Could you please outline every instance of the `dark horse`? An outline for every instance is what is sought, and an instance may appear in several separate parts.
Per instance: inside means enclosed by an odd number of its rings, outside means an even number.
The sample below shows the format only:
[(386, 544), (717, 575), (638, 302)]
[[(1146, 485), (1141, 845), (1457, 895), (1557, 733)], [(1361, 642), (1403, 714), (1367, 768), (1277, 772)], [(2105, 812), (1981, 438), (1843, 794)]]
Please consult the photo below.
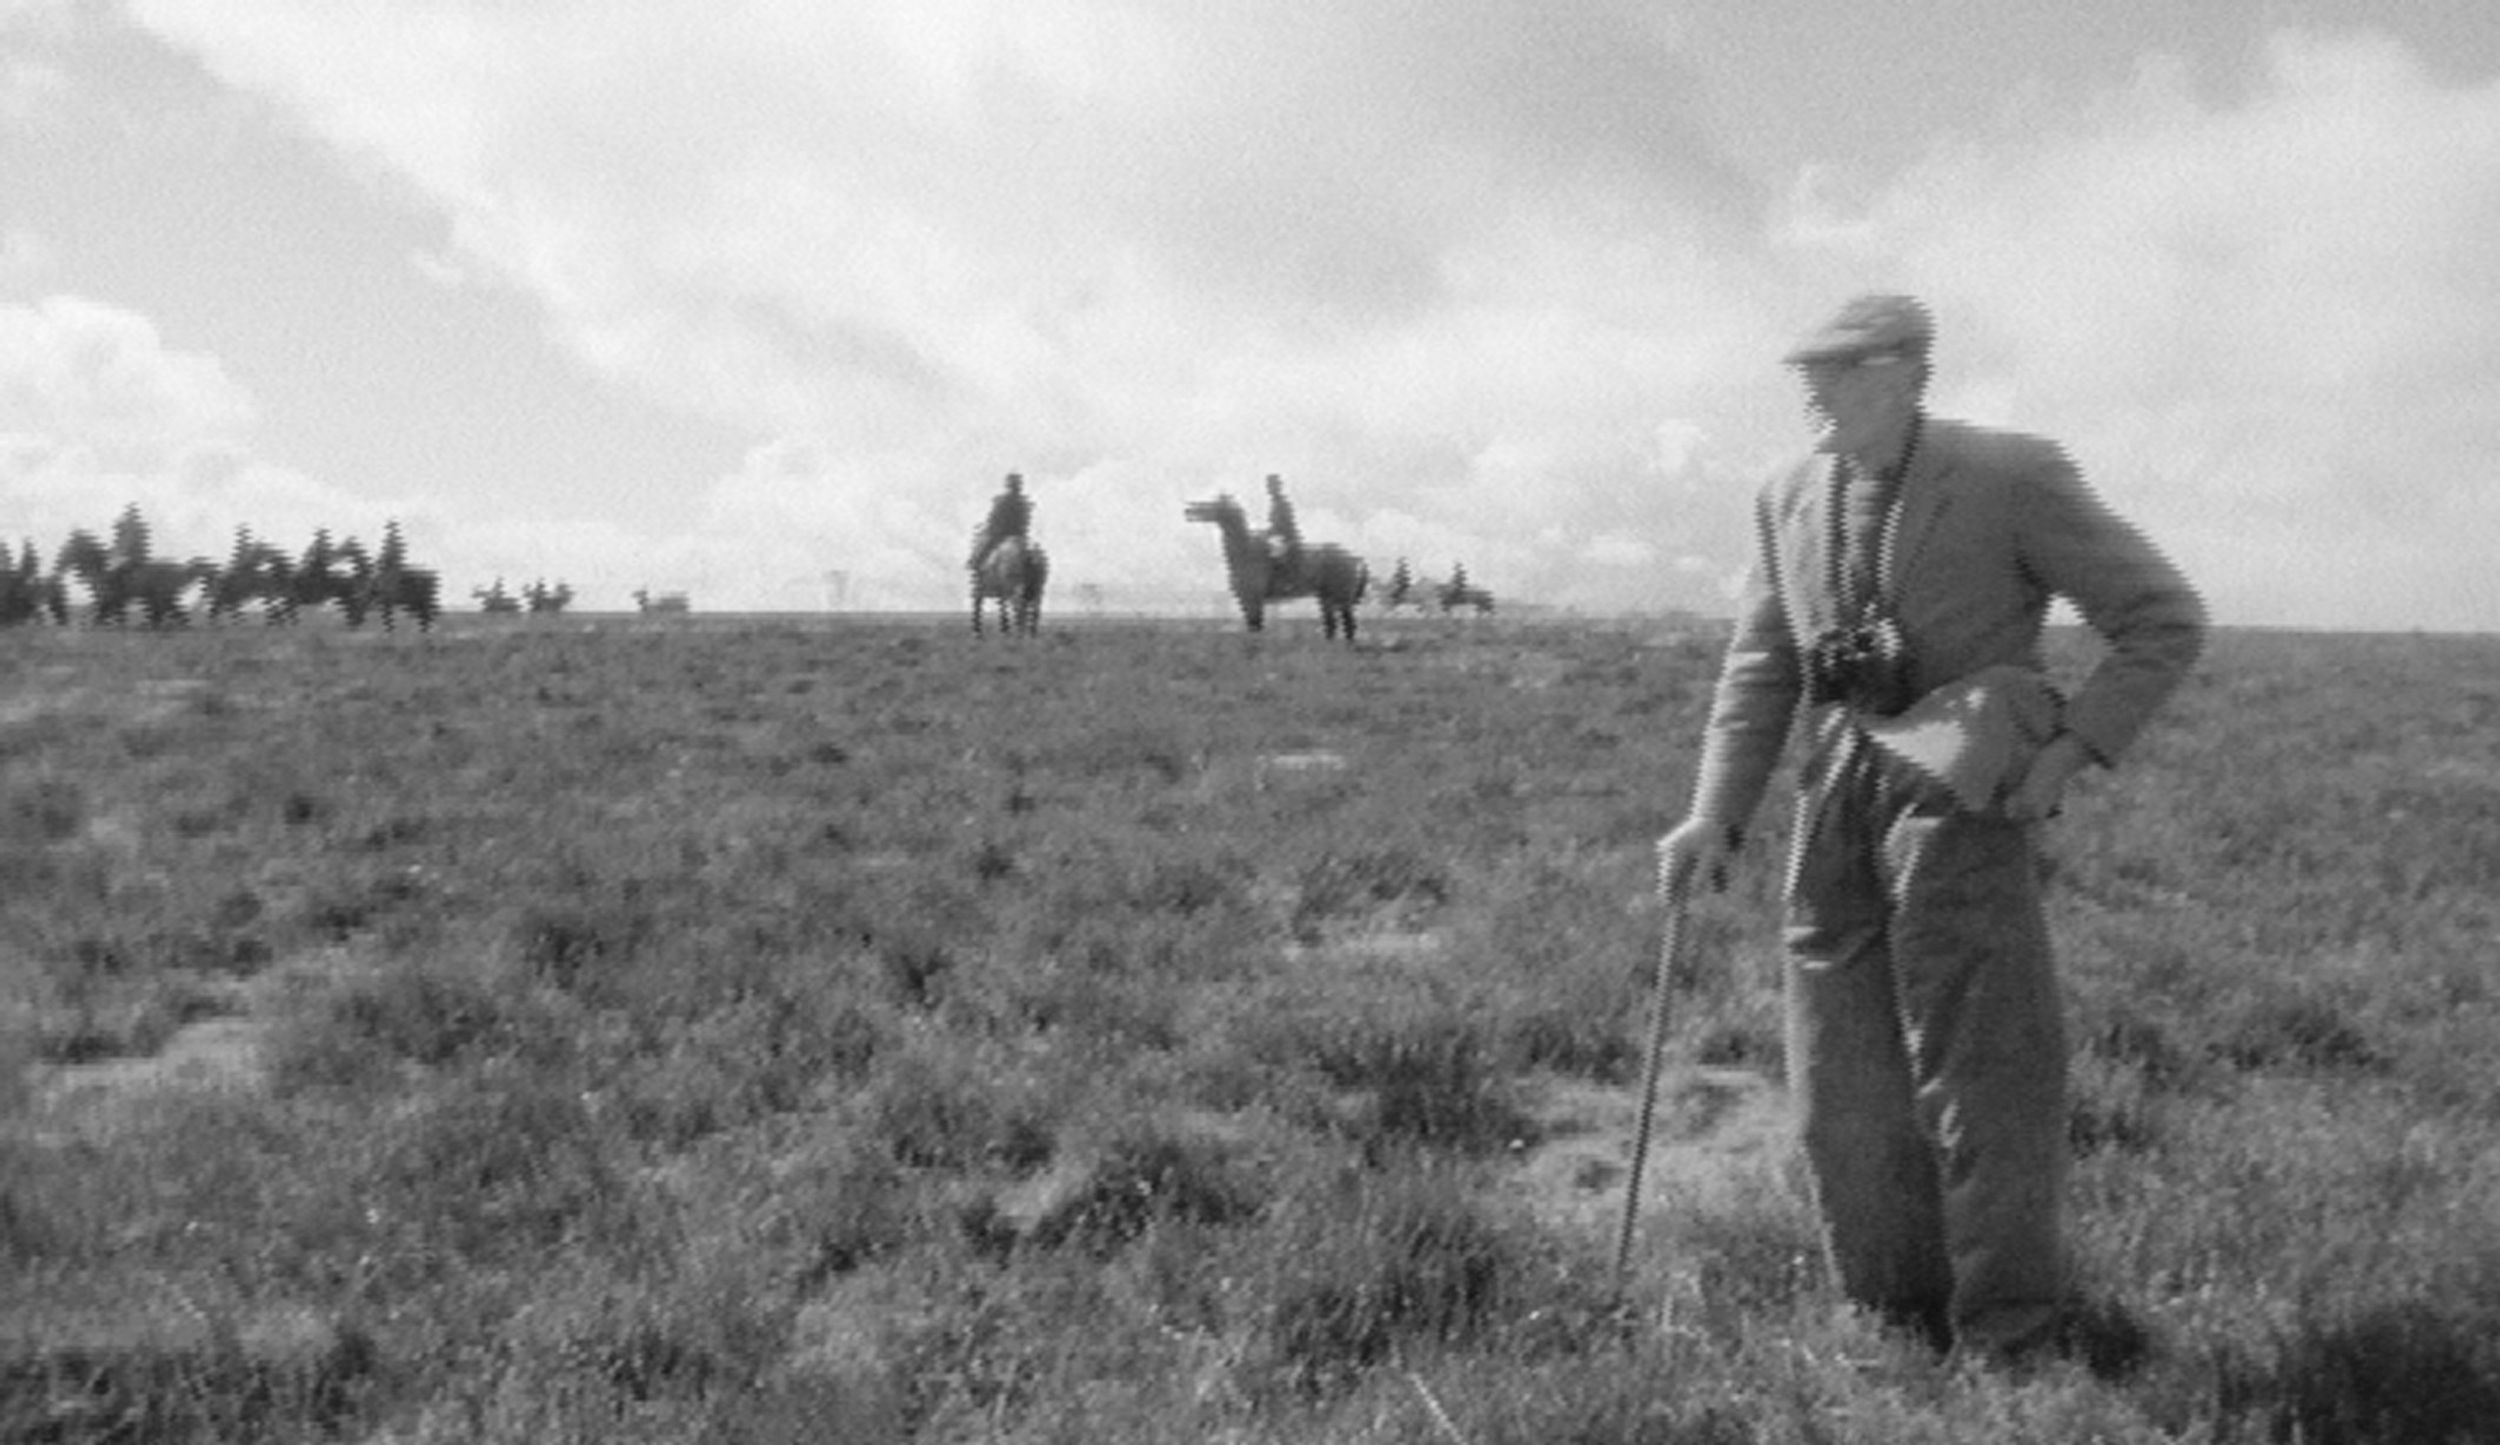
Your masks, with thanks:
[(429, 632), (440, 611), (440, 575), (433, 569), (376, 563), (361, 584), (366, 607), (378, 612), (385, 631), (395, 630), (396, 614), (404, 610), (414, 619), (420, 632)]
[(1251, 632), (1262, 631), (1266, 604), (1309, 596), (1317, 598), (1325, 637), (1333, 639), (1341, 634), (1350, 644), (1356, 636), (1355, 609), (1368, 584), (1368, 564), (1335, 544), (1306, 544), (1289, 564), (1273, 556), (1264, 539), (1251, 534), (1240, 504), (1227, 493), (1211, 499), (1187, 503), (1185, 515), (1190, 521), (1216, 524), (1222, 536), (1230, 589)]
[(1049, 569), (1046, 550), (1022, 538), (1011, 537), (992, 548), (972, 571), (972, 625), (976, 636), (983, 631), (984, 600), (996, 599), (1000, 627), (1003, 634), (1037, 634)]
[(121, 555), (84, 529), (74, 531), (61, 547), (55, 573), (61, 577), (75, 576), (87, 586), (93, 619), (98, 625), (126, 623), (134, 606), (147, 625), (153, 628), (188, 621), (185, 603), (194, 590), (211, 584), (217, 569), (203, 558), (180, 562)]
[(61, 626), (70, 622), (66, 593), (61, 577), (44, 573), (32, 541), (25, 542), (14, 566), (0, 564), (0, 627), (47, 620)]

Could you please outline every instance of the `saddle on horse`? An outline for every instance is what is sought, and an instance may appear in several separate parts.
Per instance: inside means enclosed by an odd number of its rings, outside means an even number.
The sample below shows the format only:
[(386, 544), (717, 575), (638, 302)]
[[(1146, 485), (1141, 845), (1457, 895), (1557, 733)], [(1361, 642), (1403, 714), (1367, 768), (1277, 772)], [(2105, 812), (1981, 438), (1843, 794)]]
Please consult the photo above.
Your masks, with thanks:
[(1292, 537), (1271, 532), (1262, 538), (1269, 564), (1268, 588), (1272, 592), (1291, 590), (1299, 583), (1303, 553), (1297, 541)]

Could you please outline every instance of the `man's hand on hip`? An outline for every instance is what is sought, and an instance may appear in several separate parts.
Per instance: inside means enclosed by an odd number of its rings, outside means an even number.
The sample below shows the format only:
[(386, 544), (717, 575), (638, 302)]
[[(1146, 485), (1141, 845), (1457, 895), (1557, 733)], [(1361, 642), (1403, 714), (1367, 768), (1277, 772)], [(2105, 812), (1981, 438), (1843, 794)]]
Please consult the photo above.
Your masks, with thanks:
[(2006, 797), (2002, 810), (2006, 818), (2023, 823), (2041, 822), (2058, 814), (2067, 785), (2094, 759), (2083, 743), (2071, 733), (2059, 732), (2038, 750), (2023, 777)]

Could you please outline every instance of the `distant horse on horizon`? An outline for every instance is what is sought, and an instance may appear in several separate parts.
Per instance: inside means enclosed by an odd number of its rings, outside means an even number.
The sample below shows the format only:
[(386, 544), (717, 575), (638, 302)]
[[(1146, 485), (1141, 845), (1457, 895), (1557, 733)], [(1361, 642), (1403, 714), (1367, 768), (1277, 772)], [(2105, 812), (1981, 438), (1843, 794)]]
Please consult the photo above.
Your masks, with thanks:
[(45, 574), (33, 541), (24, 542), (14, 565), (0, 565), (0, 627), (46, 621), (66, 626), (70, 619), (66, 591), (60, 576)]
[(284, 615), (292, 603), (292, 560), (281, 548), (255, 539), (246, 531), (239, 536), (230, 559), (210, 583), (203, 611), (209, 621), (241, 618), (250, 604), (259, 602), (265, 622), (272, 624), (289, 619)]
[(217, 574), (214, 564), (199, 558), (181, 561), (117, 555), (96, 536), (80, 528), (64, 541), (56, 567), (58, 577), (76, 577), (87, 589), (93, 621), (97, 626), (126, 624), (134, 607), (145, 625), (156, 629), (189, 621), (186, 602), (195, 591), (205, 591)]
[(434, 569), (376, 563), (360, 581), (365, 607), (378, 613), (385, 631), (394, 631), (397, 612), (405, 611), (413, 617), (421, 634), (429, 632), (440, 612), (440, 577)]
[(1012, 536), (989, 551), (978, 566), (971, 570), (971, 617), (974, 634), (982, 634), (985, 601), (996, 599), (1001, 633), (1035, 635), (1038, 631), (1049, 568), (1047, 553), (1039, 544)]
[(1267, 603), (1314, 597), (1318, 602), (1325, 638), (1355, 641), (1355, 609), (1369, 582), (1369, 568), (1361, 559), (1336, 544), (1306, 544), (1289, 564), (1279, 560), (1260, 537), (1252, 535), (1240, 503), (1228, 493), (1186, 504), (1184, 514), (1189, 521), (1215, 524), (1222, 535), (1230, 590), (1250, 631), (1262, 631)]

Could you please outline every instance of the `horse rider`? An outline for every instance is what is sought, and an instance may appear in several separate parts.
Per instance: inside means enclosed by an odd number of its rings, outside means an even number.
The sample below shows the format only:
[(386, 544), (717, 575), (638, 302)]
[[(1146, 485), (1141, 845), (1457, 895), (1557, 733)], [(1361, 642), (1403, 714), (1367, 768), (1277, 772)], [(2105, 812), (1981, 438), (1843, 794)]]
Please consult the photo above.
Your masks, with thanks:
[(1023, 490), (1023, 479), (1020, 473), (1010, 472), (1005, 476), (1004, 489), (993, 499), (987, 518), (976, 532), (973, 547), (967, 562), (968, 568), (977, 571), (990, 552), (1007, 539), (1028, 540), (1032, 503)]
[(1301, 549), (1301, 540), (1293, 505), (1284, 493), (1281, 475), (1271, 473), (1265, 479), (1268, 501), (1267, 542), (1271, 558), (1278, 570), (1289, 573), (1298, 563)]

